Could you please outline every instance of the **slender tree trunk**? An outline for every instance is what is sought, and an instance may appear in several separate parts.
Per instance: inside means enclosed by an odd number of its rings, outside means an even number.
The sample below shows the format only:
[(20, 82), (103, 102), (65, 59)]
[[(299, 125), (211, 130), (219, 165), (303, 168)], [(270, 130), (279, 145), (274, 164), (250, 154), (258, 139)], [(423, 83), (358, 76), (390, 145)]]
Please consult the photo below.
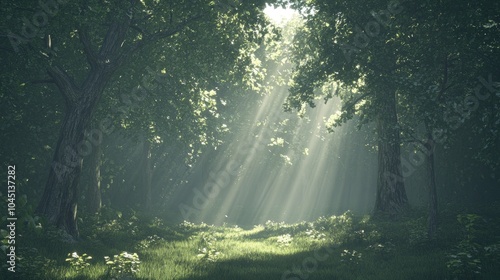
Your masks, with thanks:
[(101, 194), (101, 178), (100, 171), (102, 162), (101, 157), (102, 159), (102, 152), (101, 145), (96, 145), (93, 150), (90, 158), (88, 162), (90, 163), (90, 173), (91, 180), (90, 184), (88, 188), (87, 196), (88, 202), (88, 209), (90, 213), (98, 213), (100, 210), (102, 205)]
[(437, 191), (435, 177), (435, 171), (434, 148), (434, 140), (429, 130), (427, 136), (427, 141), (425, 145), (428, 155), (428, 162), (427, 166), (429, 178), (428, 193), (429, 191), (428, 214), (428, 236), (431, 240), (436, 236), (437, 232), (438, 220), (438, 210)]
[(142, 183), (144, 187), (143, 189), (144, 191), (144, 209), (150, 211), (151, 207), (152, 185), (151, 187), (152, 179), (152, 174), (151, 151), (151, 144), (148, 139), (144, 139), (143, 154), (143, 166), (144, 170), (143, 175), (143, 181)]
[(377, 214), (382, 213), (395, 214), (407, 207), (408, 201), (404, 185), (404, 180), (402, 174), (400, 151), (400, 139), (398, 123), (396, 111), (396, 102), (395, 93), (390, 93), (381, 103), (382, 107), (379, 115), (377, 124), (378, 140), (378, 170), (377, 193), (374, 212)]

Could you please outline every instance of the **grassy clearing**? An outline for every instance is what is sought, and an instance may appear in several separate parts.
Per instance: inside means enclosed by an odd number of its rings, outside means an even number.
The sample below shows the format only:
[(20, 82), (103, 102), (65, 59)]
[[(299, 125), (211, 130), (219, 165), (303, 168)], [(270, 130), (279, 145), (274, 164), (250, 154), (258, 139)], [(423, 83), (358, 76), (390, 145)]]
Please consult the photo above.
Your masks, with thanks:
[[(57, 231), (48, 229), (38, 233), (31, 232), (23, 237), (24, 243), (19, 253), (19, 272), (15, 275), (21, 279), (111, 279), (104, 257), (119, 254), (124, 251), (138, 254), (140, 261), (140, 270), (132, 277), (120, 279), (316, 279), (495, 279), (500, 272), (499, 258), (498, 218), (477, 215), (463, 216), (460, 220), (451, 214), (442, 218), (439, 239), (431, 241), (426, 239), (424, 213), (413, 213), (397, 220), (387, 219), (376, 221), (367, 216), (359, 217), (347, 212), (340, 216), (322, 217), (313, 222), (290, 224), (270, 222), (247, 229), (231, 226), (216, 227), (204, 224), (197, 225), (187, 222), (169, 227), (157, 218), (147, 221), (133, 216), (103, 221), (88, 219), (95, 226), (88, 226), (82, 241), (75, 243), (61, 243)], [(64, 260), (70, 252), (85, 253), (93, 257), (89, 266), (77, 270)], [(12, 279), (12, 274), (5, 274), (1, 279)]]

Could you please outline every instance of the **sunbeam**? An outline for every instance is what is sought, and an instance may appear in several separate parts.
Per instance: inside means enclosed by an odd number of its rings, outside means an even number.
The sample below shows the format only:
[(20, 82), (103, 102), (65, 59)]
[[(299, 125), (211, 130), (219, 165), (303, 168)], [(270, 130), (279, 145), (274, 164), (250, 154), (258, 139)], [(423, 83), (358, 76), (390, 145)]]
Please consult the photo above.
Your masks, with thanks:
[[(333, 99), (326, 104), (319, 102), (317, 108), (307, 111), (302, 118), (293, 113), (282, 113), (282, 106), (287, 95), (287, 88), (278, 88), (271, 93), (262, 97), (259, 108), (255, 108), (252, 120), (253, 125), (240, 129), (235, 141), (229, 144), (227, 149), (221, 149), (216, 154), (205, 155), (210, 157), (210, 165), (204, 174), (210, 174), (192, 194), (201, 193), (205, 186), (217, 183), (216, 190), (204, 196), (202, 205), (193, 221), (217, 224), (227, 223), (250, 226), (272, 220), (290, 222), (313, 219), (323, 215), (336, 214), (349, 210), (366, 213), (373, 207), (374, 182), (376, 171), (375, 154), (367, 149), (362, 140), (362, 132), (356, 131), (353, 125), (349, 123), (336, 129), (334, 133), (328, 133), (324, 122), (339, 109), (340, 103), (339, 99)], [(230, 174), (222, 170), (232, 169), (237, 165), (237, 172)], [(193, 204), (193, 196), (189, 196), (183, 203)], [(272, 144), (281, 138), (279, 145)]]

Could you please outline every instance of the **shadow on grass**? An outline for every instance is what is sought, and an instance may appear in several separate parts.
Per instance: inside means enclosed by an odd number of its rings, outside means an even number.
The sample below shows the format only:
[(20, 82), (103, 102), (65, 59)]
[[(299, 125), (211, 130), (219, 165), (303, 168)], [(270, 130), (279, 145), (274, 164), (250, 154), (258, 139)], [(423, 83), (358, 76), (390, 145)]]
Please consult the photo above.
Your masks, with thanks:
[(342, 248), (323, 248), (287, 255), (267, 255), (264, 259), (255, 260), (250, 257), (246, 257), (221, 261), (214, 263), (205, 264), (199, 271), (193, 272), (193, 275), (175, 279), (184, 280), (215, 280), (234, 279), (249, 280), (260, 279), (265, 280), (269, 279), (296, 280), (304, 279), (315, 280), (340, 279), (344, 280), (355, 279), (385, 280), (392, 279), (401, 279), (418, 280), (422, 279), (439, 280), (446, 279), (447, 275), (445, 268), (441, 266), (442, 262), (440, 253), (433, 255), (417, 256), (395, 255), (389, 258), (379, 258), (377, 255), (363, 252), (363, 257), (359, 259), (341, 258)]

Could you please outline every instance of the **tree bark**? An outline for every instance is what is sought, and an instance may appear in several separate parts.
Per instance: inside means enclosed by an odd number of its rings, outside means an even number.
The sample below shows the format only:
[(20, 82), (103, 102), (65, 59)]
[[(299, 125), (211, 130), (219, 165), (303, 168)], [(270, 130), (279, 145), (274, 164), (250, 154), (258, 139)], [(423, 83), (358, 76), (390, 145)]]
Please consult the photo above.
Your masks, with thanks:
[(429, 178), (428, 193), (429, 191), (428, 214), (428, 238), (431, 239), (435, 238), (437, 233), (438, 219), (438, 210), (437, 191), (435, 177), (435, 171), (434, 148), (434, 140), (431, 132), (427, 130), (427, 141), (425, 145), (426, 151), (428, 154), (427, 158), (428, 162), (427, 166)]
[(74, 102), (67, 102), (68, 106), (66, 115), (63, 121), (62, 127), (49, 175), (42, 198), (37, 209), (37, 213), (47, 218), (49, 223), (53, 224), (62, 229), (74, 237), (78, 237), (78, 228), (76, 222), (79, 178), (81, 173), (83, 157), (89, 155), (95, 147), (89, 140), (85, 139), (84, 132), (89, 126), (95, 106), (108, 80), (104, 74), (101, 78), (89, 80), (92, 82), (82, 91), (76, 90), (72, 93), (79, 98)]
[(90, 163), (90, 184), (88, 188), (87, 196), (88, 204), (87, 202), (88, 209), (90, 213), (98, 213), (100, 210), (102, 205), (101, 192), (101, 178), (100, 171), (102, 163), (102, 150), (100, 145), (98, 145), (93, 148), (92, 154), (88, 162)]
[(377, 123), (378, 141), (378, 168), (377, 191), (375, 206), (374, 210), (375, 214), (385, 213), (390, 214), (395, 214), (405, 209), (408, 205), (408, 201), (404, 185), (404, 179), (402, 175), (402, 171), (400, 153), (400, 140), (399, 129), (396, 110), (396, 100), (395, 93), (391, 93), (384, 97), (381, 103), (381, 112), (378, 117)]
[(42, 198), (36, 211), (47, 218), (49, 223), (54, 224), (63, 229), (68, 233), (76, 237), (78, 236), (78, 231), (76, 223), (78, 182), (82, 164), (82, 158), (76, 151), (76, 144), (83, 138), (75, 133), (82, 124), (78, 120), (77, 113), (69, 111), (66, 115), (56, 148), (51, 169), (49, 175)]

